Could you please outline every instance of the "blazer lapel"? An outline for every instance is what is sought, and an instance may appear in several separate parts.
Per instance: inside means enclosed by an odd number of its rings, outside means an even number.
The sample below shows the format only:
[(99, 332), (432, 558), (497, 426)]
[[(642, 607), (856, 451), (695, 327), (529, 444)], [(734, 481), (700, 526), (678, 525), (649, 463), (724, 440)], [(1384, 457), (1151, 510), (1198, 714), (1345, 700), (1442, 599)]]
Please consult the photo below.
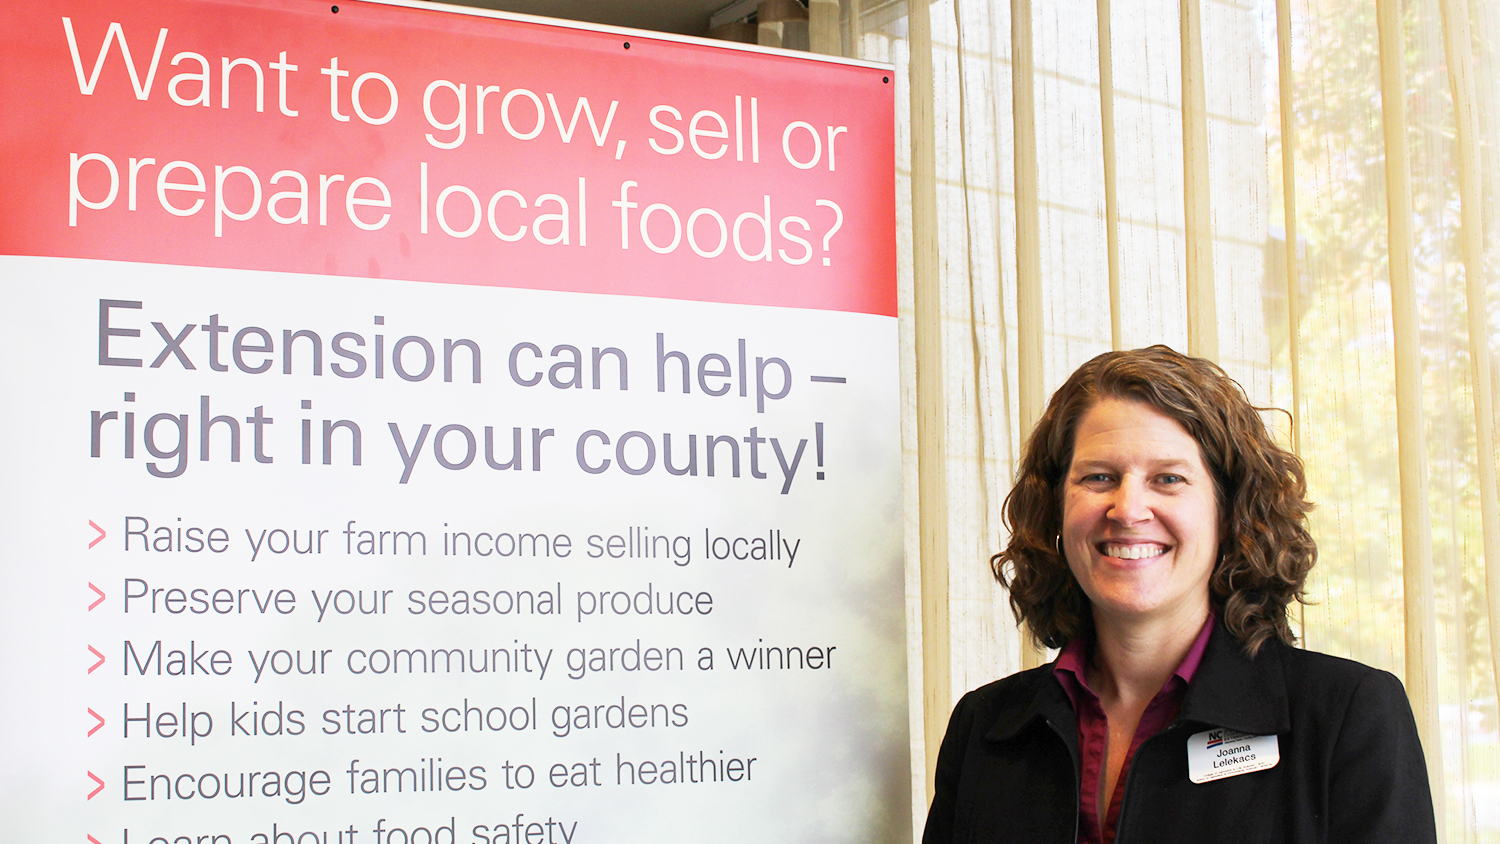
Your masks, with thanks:
[(1179, 716), (1179, 721), (1196, 721), (1210, 726), (1223, 727), (1255, 735), (1267, 735), (1288, 732), (1291, 723), (1288, 698), (1280, 650), (1286, 646), (1274, 639), (1265, 643), (1253, 659), (1245, 655), (1240, 644), (1221, 623), (1216, 623), (1203, 658), (1187, 690)]
[(986, 740), (1003, 742), (1013, 738), (1032, 723), (1040, 721), (1050, 725), (1066, 745), (1075, 761), (1079, 758), (1076, 718), (1066, 694), (1052, 673), (1055, 663), (1033, 669), (1028, 679), (1028, 687), (1020, 694), (1001, 700), (994, 713), (990, 727), (985, 734)]

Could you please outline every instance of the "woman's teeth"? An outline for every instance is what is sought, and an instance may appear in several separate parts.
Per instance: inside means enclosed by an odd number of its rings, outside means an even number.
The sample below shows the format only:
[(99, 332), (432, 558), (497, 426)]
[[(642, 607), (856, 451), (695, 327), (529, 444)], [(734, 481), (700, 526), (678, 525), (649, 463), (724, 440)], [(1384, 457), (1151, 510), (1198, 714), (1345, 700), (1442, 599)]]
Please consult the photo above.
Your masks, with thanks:
[(1166, 546), (1155, 544), (1104, 544), (1101, 549), (1106, 556), (1129, 560), (1143, 559), (1160, 555), (1167, 550)]

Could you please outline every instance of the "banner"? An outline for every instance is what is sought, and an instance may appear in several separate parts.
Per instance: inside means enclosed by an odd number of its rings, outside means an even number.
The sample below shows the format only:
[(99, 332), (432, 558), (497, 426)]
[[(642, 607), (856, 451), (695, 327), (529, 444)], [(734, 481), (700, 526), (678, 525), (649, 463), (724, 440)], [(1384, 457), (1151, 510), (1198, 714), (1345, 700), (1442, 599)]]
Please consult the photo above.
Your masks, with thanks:
[(892, 75), (877, 66), (424, 6), (289, 0), (46, 0), (0, 8), (0, 355), (4, 355), (0, 529), (0, 744), (7, 749), (0, 798), (7, 840), (153, 844), (482, 844), (664, 841), (902, 841), (910, 839), (895, 295)]

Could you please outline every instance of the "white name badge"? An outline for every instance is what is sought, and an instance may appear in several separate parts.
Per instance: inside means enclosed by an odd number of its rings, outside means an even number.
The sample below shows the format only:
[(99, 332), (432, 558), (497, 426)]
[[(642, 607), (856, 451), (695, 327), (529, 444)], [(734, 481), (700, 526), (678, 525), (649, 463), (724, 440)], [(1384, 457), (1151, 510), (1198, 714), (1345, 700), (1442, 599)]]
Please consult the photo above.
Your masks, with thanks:
[(1224, 728), (1217, 728), (1191, 735), (1187, 743), (1187, 755), (1190, 781), (1201, 783), (1272, 768), (1279, 762), (1279, 744), (1277, 735), (1253, 735)]

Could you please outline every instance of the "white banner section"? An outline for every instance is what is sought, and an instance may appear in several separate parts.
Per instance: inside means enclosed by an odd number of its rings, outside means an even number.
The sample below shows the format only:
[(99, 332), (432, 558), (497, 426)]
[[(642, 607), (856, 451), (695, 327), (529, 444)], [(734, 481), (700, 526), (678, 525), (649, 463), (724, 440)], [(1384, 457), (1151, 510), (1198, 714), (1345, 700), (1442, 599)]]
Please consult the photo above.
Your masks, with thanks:
[(858, 313), (53, 258), (0, 257), (0, 353), (5, 361), (3, 447), (0, 738), (6, 755), (0, 801), (8, 841), (318, 844), (904, 840), (908, 821), (896, 319)]

